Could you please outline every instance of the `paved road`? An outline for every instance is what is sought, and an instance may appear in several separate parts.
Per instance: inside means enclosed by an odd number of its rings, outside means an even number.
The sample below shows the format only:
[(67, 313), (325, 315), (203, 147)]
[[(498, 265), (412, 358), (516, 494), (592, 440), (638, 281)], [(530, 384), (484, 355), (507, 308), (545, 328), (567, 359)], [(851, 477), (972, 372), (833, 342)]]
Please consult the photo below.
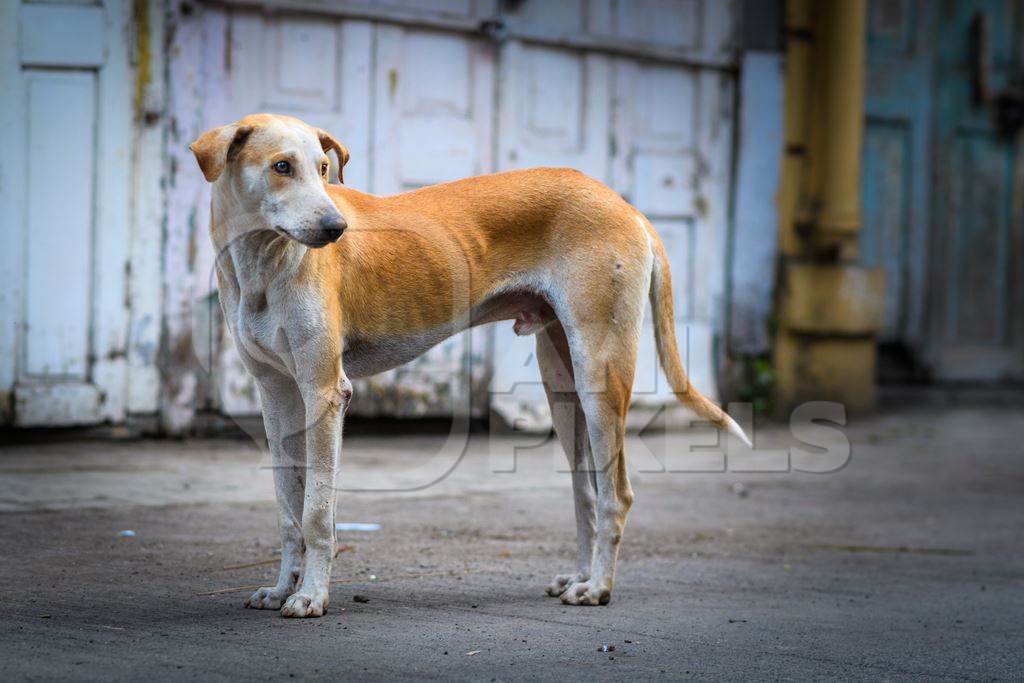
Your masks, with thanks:
[[(1019, 408), (911, 408), (851, 424), (844, 432), (853, 446), (849, 465), (832, 474), (658, 473), (647, 455), (676, 457), (705, 436), (657, 435), (629, 444), (644, 471), (632, 476), (638, 497), (625, 534), (616, 593), (608, 608), (571, 608), (542, 594), (551, 575), (569, 569), (574, 544), (570, 485), (551, 444), (521, 449), (510, 474), (513, 446), (530, 446), (533, 438), (474, 436), (465, 455), (437, 485), (421, 486), (449, 465), (440, 436), (353, 437), (346, 440), (345, 483), (356, 491), (340, 497), (340, 519), (380, 522), (381, 531), (342, 534), (329, 616), (302, 621), (240, 608), (248, 586), (270, 580), (272, 564), (227, 568), (272, 558), (277, 537), (269, 474), (254, 446), (228, 441), (103, 443), (85, 442), (7, 447), (0, 454), (0, 638), (3, 679), (203, 679), (310, 677), (380, 680), (407, 677), (455, 680), (677, 678), (1020, 679), (1024, 671), (1024, 413)], [(787, 429), (760, 429), (758, 446), (776, 448), (793, 443)]]

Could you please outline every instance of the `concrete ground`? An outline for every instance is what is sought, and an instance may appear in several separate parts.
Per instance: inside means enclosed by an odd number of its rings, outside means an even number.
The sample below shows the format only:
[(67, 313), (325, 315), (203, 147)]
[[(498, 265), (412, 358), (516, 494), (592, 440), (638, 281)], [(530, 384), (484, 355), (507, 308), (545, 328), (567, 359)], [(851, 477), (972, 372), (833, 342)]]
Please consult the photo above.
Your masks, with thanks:
[[(831, 444), (852, 443), (850, 462), (833, 474), (657, 472), (659, 460), (681, 470), (680, 455), (708, 435), (631, 436), (636, 502), (624, 537), (615, 596), (608, 607), (572, 608), (542, 594), (552, 575), (570, 569), (574, 550), (571, 487), (551, 443), (530, 449), (534, 437), (474, 435), (458, 463), (441, 436), (351, 436), (345, 443), (343, 485), (363, 490), (340, 495), (339, 521), (380, 522), (379, 532), (342, 532), (328, 616), (299, 621), (241, 607), (251, 587), (271, 581), (277, 533), (269, 472), (263, 454), (245, 441), (77, 442), (7, 446), (0, 452), (0, 639), (4, 680), (43, 679), (426, 678), (463, 680), (681, 678), (708, 679), (1020, 679), (1024, 670), (1024, 411), (1017, 407), (903, 407), (832, 432)], [(777, 425), (757, 430), (759, 448), (794, 444), (789, 429)], [(512, 473), (512, 448), (522, 445)]]

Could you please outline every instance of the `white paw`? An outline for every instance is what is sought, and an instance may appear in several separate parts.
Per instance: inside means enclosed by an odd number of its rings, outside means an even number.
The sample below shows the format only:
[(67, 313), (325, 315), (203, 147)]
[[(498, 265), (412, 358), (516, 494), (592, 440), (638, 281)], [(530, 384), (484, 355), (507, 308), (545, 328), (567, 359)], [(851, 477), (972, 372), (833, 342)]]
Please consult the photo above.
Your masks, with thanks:
[(563, 603), (569, 605), (606, 605), (611, 599), (611, 588), (604, 584), (589, 580), (570, 584), (561, 594), (560, 598)]
[(281, 609), (282, 616), (299, 618), (323, 616), (327, 609), (329, 600), (327, 590), (308, 590), (303, 589), (289, 597)]
[(580, 573), (574, 574), (564, 574), (556, 575), (551, 583), (546, 589), (547, 596), (555, 597), (560, 596), (566, 589), (569, 585), (586, 581), (589, 577)]
[(292, 591), (283, 589), (276, 587), (261, 587), (246, 600), (245, 607), (256, 609), (267, 609), (276, 610), (280, 609), (282, 604)]

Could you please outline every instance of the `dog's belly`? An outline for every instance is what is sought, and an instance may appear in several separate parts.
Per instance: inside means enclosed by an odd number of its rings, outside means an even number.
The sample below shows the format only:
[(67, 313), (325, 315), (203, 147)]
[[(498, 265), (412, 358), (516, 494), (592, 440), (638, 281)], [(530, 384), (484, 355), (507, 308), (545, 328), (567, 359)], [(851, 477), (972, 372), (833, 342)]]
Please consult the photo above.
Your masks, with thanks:
[(342, 361), (345, 374), (350, 378), (360, 378), (380, 373), (404, 364), (416, 358), (460, 330), (457, 328), (438, 329), (397, 338), (379, 339), (370, 339), (354, 336), (346, 338)]
[(532, 292), (514, 291), (500, 293), (487, 298), (468, 312), (441, 326), (400, 336), (375, 339), (359, 335), (357, 331), (347, 335), (344, 342), (343, 363), (345, 374), (350, 378), (359, 378), (377, 374), (404, 364), (418, 357), (439, 343), (463, 330), (487, 323), (505, 320), (515, 320), (515, 333), (522, 335), (530, 335), (540, 331), (556, 317), (545, 295)]

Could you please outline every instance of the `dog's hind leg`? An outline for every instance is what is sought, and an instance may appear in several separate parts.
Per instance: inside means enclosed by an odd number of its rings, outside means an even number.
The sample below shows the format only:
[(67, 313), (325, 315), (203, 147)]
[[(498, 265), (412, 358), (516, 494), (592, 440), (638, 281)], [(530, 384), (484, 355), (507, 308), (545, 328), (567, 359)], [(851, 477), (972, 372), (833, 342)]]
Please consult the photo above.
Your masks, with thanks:
[(592, 475), (595, 483), (597, 525), (589, 578), (570, 584), (560, 596), (563, 603), (577, 605), (606, 604), (611, 598), (618, 552), (627, 516), (633, 501), (633, 492), (628, 479), (624, 451), (625, 421), (631, 398), (643, 311), (643, 294), (648, 284), (641, 276), (633, 280), (644, 286), (633, 291), (625, 285), (607, 299), (577, 299), (568, 320), (563, 318), (572, 359), (576, 388), (586, 422), (593, 465)]
[(292, 378), (269, 369), (261, 373), (257, 382), (260, 392), (268, 441), (270, 447), (278, 510), (278, 518), (282, 541), (280, 569), (276, 585), (260, 588), (245, 601), (245, 606), (257, 609), (280, 609), (285, 600), (295, 591), (302, 567), (304, 547), (301, 527), (306, 465), (305, 409), (297, 385)]
[(597, 524), (595, 507), (596, 491), (586, 420), (576, 390), (568, 345), (564, 329), (558, 321), (554, 321), (536, 334), (536, 355), (552, 415), (555, 432), (567, 457), (572, 473), (577, 533), (576, 573), (556, 575), (546, 590), (547, 594), (554, 597), (561, 595), (569, 585), (581, 583), (589, 578)]

